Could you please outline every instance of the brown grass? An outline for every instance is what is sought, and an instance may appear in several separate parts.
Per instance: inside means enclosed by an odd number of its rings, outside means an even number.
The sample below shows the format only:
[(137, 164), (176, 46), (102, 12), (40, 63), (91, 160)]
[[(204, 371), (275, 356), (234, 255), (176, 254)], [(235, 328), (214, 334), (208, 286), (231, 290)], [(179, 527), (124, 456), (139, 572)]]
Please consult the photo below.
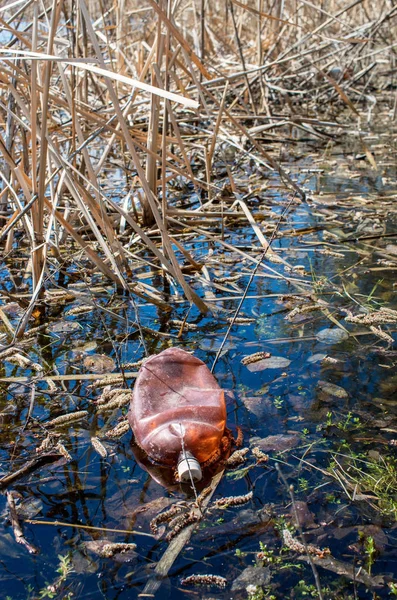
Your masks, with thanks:
[[(263, 131), (277, 139), (279, 120), (309, 130), (321, 128), (321, 120), (307, 114), (308, 104), (328, 115), (334, 106), (349, 110), (353, 124), (368, 100), (372, 83), (386, 88), (394, 70), (397, 8), (367, 0), (348, 2), (331, 0), (322, 6), (305, 0), (278, 2), (263, 0), (185, 1), (125, 0), (117, 4), (55, 0), (43, 10), (41, 4), (26, 2), (0, 8), (0, 22), (5, 42), (0, 50), (2, 69), (0, 73), (0, 150), (2, 166), (0, 204), (0, 235), (6, 254), (16, 249), (15, 230), (22, 229), (25, 235), (18, 244), (28, 244), (31, 253), (32, 297), (28, 312), (20, 328), (21, 333), (42, 290), (51, 264), (63, 265), (83, 252), (94, 268), (132, 294), (168, 309), (160, 295), (133, 276), (131, 248), (126, 247), (125, 225), (135, 240), (134, 252), (149, 252), (151, 262), (179, 286), (188, 300), (205, 313), (208, 306), (191, 285), (191, 278), (181, 266), (176, 253), (181, 253), (194, 271), (203, 268), (176, 240), (173, 232), (180, 231), (186, 211), (169, 206), (174, 184), (199, 192), (203, 205), (194, 210), (195, 224), (205, 225), (208, 213), (220, 208), (214, 203), (221, 191), (212, 172), (215, 158), (223, 161), (225, 149), (236, 146), (270, 170), (278, 170), (287, 185), (304, 199), (304, 191), (277, 163), (277, 153), (263, 143)], [(263, 248), (268, 243), (244, 202), (240, 200), (231, 208), (252, 226)], [(121, 192), (117, 201), (112, 198), (112, 186)], [(234, 184), (230, 167), (225, 160), (232, 189)]]

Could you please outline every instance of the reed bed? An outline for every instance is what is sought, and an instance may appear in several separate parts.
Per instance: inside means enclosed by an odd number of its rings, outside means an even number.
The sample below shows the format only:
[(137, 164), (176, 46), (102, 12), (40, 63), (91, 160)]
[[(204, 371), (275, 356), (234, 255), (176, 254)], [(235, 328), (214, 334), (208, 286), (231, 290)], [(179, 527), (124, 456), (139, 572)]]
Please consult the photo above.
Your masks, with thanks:
[[(389, 2), (375, 3), (368, 0), (312, 2), (305, 0), (259, 0), (189, 1), (121, 0), (117, 3), (54, 0), (50, 2), (16, 0), (0, 8), (1, 39), (0, 106), (0, 236), (4, 265), (22, 250), (30, 254), (24, 272), (30, 279), (29, 304), (14, 336), (21, 336), (49, 281), (69, 270), (97, 272), (131, 295), (166, 310), (170, 309), (160, 292), (133, 273), (137, 259), (146, 261), (152, 272), (159, 271), (205, 314), (209, 306), (196, 283), (206, 277), (205, 266), (184, 247), (182, 232), (228, 246), (222, 235), (224, 221), (249, 222), (262, 248), (270, 250), (265, 231), (239, 192), (233, 177), (233, 163), (243, 156), (265, 174), (276, 170), (297, 201), (307, 195), (297, 173), (289, 173), (279, 164), (284, 145), (293, 142), (292, 130), (326, 140), (332, 131), (354, 128), (359, 134), (360, 123), (373, 121), (380, 90), (384, 92), (393, 120), (396, 112), (393, 84), (396, 71), (396, 6)], [(220, 182), (219, 169), (226, 173), (229, 183)], [(374, 157), (363, 144), (367, 158), (373, 167)]]

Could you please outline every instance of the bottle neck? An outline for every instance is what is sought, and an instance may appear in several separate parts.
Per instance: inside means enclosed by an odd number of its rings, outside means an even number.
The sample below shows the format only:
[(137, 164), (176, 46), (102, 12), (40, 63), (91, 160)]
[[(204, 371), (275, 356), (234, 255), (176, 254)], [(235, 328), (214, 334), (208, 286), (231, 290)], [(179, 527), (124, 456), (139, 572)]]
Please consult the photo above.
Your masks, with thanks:
[(191, 482), (192, 478), (194, 482), (202, 480), (202, 472), (200, 464), (196, 458), (188, 451), (183, 451), (179, 456), (177, 465), (179, 481), (183, 483)]

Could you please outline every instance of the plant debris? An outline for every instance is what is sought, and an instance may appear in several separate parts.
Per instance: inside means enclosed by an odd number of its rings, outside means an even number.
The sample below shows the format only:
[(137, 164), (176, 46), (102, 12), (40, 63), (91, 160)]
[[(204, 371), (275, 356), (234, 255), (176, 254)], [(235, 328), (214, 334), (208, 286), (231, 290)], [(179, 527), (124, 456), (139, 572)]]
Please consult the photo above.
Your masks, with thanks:
[(218, 575), (213, 575), (209, 574), (207, 575), (191, 575), (181, 580), (181, 584), (188, 586), (194, 585), (201, 586), (212, 586), (217, 587), (221, 589), (225, 588), (227, 584), (227, 579)]

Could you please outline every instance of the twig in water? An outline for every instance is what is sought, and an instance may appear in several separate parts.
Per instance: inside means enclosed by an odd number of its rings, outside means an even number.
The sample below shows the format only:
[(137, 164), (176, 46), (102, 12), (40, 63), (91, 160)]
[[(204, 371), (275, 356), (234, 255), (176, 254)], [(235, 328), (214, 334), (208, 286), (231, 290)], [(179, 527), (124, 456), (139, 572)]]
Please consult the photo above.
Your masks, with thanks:
[(299, 531), (308, 560), (312, 569), (313, 574), (318, 594), (319, 600), (324, 600), (323, 597), (320, 581), (317, 569), (314, 563), (307, 544), (301, 527), (298, 512), (296, 507), (294, 495), (293, 491), (293, 487), (289, 485), (278, 463), (276, 463), (276, 469), (280, 478), (283, 482), (290, 496), (291, 501), (294, 513), (296, 523)]
[(16, 542), (20, 544), (24, 545), (31, 554), (38, 554), (39, 550), (28, 542), (24, 536), (22, 529), (19, 522), (17, 511), (15, 504), (14, 496), (12, 491), (7, 491), (7, 502), (10, 514), (11, 521)]
[(241, 310), (243, 304), (248, 294), (251, 285), (255, 276), (274, 240), (277, 234), (285, 214), (287, 213), (295, 198), (297, 192), (295, 192), (280, 216), (275, 228), (273, 232), (268, 245), (263, 250), (255, 267), (251, 273), (249, 280), (233, 317), (216, 355), (210, 372), (213, 373), (216, 365), (232, 328)]

